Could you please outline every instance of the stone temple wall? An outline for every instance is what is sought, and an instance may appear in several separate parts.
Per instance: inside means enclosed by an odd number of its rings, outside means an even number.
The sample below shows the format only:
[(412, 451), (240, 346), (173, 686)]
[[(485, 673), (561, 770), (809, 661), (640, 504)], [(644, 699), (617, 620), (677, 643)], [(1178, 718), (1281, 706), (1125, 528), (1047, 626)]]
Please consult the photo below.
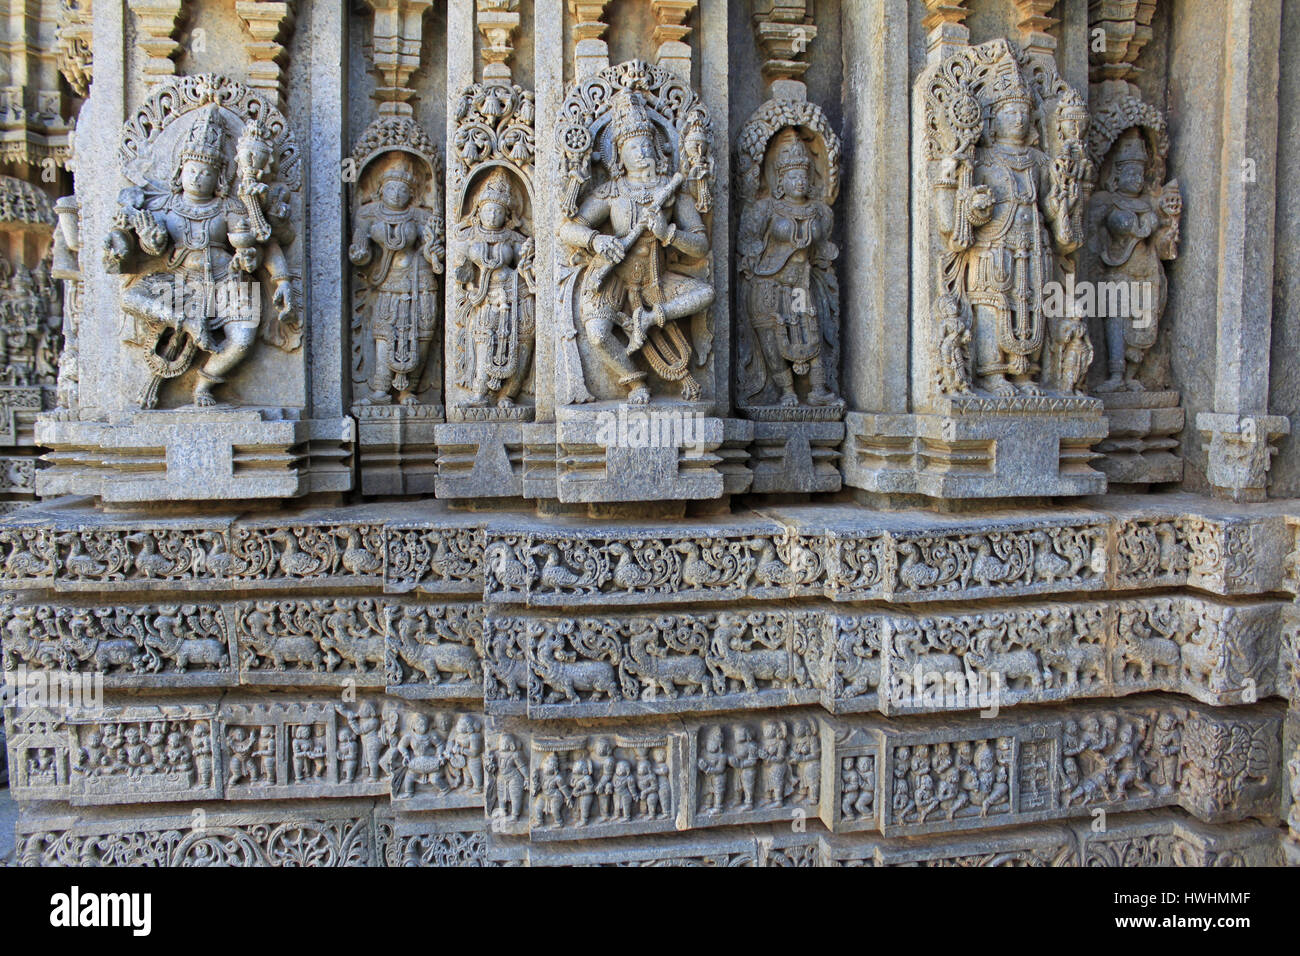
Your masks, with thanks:
[(26, 865), (1258, 865), (1300, 862), (1300, 638), (1295, 365), (1287, 316), (1300, 296), (1290, 150), (1300, 98), (1300, 10), (1276, 0), (425, 0), (8, 0), (0, 59), (0, 622), (9, 784), (19, 807), (16, 861)]

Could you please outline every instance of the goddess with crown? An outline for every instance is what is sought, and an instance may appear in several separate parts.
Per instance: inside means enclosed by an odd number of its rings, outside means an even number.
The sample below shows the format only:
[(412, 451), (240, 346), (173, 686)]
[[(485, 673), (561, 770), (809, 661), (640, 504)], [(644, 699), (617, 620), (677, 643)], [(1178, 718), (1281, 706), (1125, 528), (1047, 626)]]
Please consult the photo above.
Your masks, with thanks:
[(373, 292), (368, 328), (374, 341), (374, 370), (369, 384), (370, 394), (357, 402), (362, 405), (391, 404), (394, 390), (402, 405), (415, 405), (438, 317), (438, 293), (436, 275), (442, 272), (442, 243), (436, 219), (415, 203), (415, 175), (408, 160), (399, 154), (380, 173), (377, 201), (367, 203), (359, 210), (348, 255), (353, 265), (370, 267), (366, 277)]
[(473, 365), (470, 407), (484, 407), (495, 396), (498, 407), (512, 407), (529, 372), (534, 340), (534, 241), (517, 230), (517, 199), (511, 176), (505, 169), (498, 167), (488, 174), (479, 189), (471, 211), (456, 228), (451, 255), (452, 276), (463, 287), (461, 320), (471, 335)]
[[(107, 241), (106, 256), (110, 269), (120, 270), (135, 251), (164, 259), (165, 268), (128, 285), (123, 294), (123, 310), (138, 322), (134, 340), (150, 346), (149, 362), (156, 376), (139, 398), (144, 408), (154, 407), (161, 378), (173, 377), (188, 368), (196, 349), (210, 354), (199, 370), (193, 393), (194, 405), (202, 407), (217, 404), (212, 392), (252, 351), (262, 324), (260, 296), (241, 281), (241, 274), (252, 275), (264, 268), (270, 280), (277, 323), (297, 325), (290, 279), (281, 247), (294, 238), (287, 221), (290, 212), (281, 192), (260, 191), (257, 210), (267, 229), (257, 234), (250, 227), (249, 209), (240, 198), (228, 194), (231, 181), (227, 151), (229, 133), (217, 104), (208, 104), (191, 125), (169, 184), (124, 189), (120, 208)], [(174, 334), (163, 344), (164, 334), (169, 328)], [(244, 138), (261, 135), (256, 128)]]
[(935, 186), (938, 224), (950, 254), (946, 271), (953, 279), (954, 291), (971, 310), (975, 387), (999, 396), (1037, 395), (1043, 392), (1037, 381), (1046, 328), (1043, 304), (1044, 285), (1053, 278), (1056, 255), (1071, 255), (1079, 246), (1074, 214), (1081, 197), (1082, 184), (1070, 167), (1070, 151), (1054, 160), (1035, 146), (1034, 101), (1014, 61), (1004, 60), (985, 89), (982, 134), (974, 149), (948, 156), (941, 162)]
[(1146, 352), (1156, 343), (1159, 319), (1166, 305), (1167, 285), (1163, 262), (1177, 257), (1182, 200), (1177, 180), (1164, 185), (1149, 181), (1150, 158), (1141, 128), (1132, 127), (1120, 136), (1112, 152), (1105, 188), (1094, 195), (1089, 210), (1089, 236), (1093, 251), (1102, 267), (1101, 281), (1141, 284), (1146, 293), (1140, 300), (1144, 307), (1130, 315), (1109, 315), (1105, 318), (1108, 377), (1098, 391), (1141, 391), (1144, 387), (1137, 376)]
[[(611, 178), (595, 187), (560, 227), (559, 236), (568, 247), (591, 258), (580, 289), (579, 314), (591, 348), (627, 392), (629, 404), (644, 405), (650, 401), (645, 372), (631, 358), (644, 347), (646, 360), (663, 379), (681, 382), (681, 396), (689, 401), (700, 398), (700, 387), (688, 373), (691, 344), (671, 323), (700, 313), (712, 304), (715, 290), (708, 281), (670, 267), (669, 251), (699, 261), (709, 254), (709, 238), (697, 204), (686, 184), (688, 172), (672, 173), (672, 161), (661, 146), (658, 132), (640, 93), (623, 91), (613, 100), (609, 147), (603, 158)], [(626, 345), (613, 333), (617, 326), (626, 334)]]
[(780, 405), (792, 407), (800, 403), (794, 387), (794, 375), (808, 377), (808, 405), (831, 405), (839, 399), (827, 388), (821, 325), (824, 311), (834, 308), (827, 294), (826, 275), (839, 251), (830, 240), (833, 218), (828, 204), (813, 195), (813, 157), (795, 129), (787, 127), (775, 140), (775, 176), (769, 194), (747, 207), (740, 221), (738, 247), (749, 319), (759, 345), (769, 380), (780, 389)]

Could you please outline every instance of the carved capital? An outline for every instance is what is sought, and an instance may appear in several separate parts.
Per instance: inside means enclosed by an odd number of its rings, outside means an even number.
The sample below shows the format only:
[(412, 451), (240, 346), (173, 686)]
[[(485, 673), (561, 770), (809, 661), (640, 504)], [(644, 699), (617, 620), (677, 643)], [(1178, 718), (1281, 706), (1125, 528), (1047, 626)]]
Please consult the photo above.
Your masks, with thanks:
[(294, 28), (295, 18), (295, 3), (275, 0), (237, 0), (236, 12), (253, 41), (247, 47), (254, 61), (249, 70), (249, 85), (253, 88), (274, 94), (282, 111), (287, 108), (284, 68), (287, 61), (287, 44)]
[(432, 5), (432, 0), (365, 0), (374, 12), (373, 41), (373, 66), (380, 83), (373, 94), (383, 114), (412, 115), (411, 101), (415, 92), (409, 85), (410, 77), (421, 64), (422, 24), (424, 15)]
[(136, 17), (139, 30), (136, 42), (147, 57), (143, 70), (146, 83), (150, 87), (167, 77), (175, 74), (174, 59), (181, 51), (178, 35), (178, 28), (184, 8), (184, 0), (128, 0), (128, 5)]
[(1291, 432), (1287, 417), (1266, 415), (1253, 416), (1228, 413), (1202, 413), (1197, 416), (1196, 427), (1208, 440), (1202, 447), (1209, 456), (1206, 473), (1216, 495), (1240, 502), (1265, 500), (1267, 494), (1267, 476), (1277, 440)]

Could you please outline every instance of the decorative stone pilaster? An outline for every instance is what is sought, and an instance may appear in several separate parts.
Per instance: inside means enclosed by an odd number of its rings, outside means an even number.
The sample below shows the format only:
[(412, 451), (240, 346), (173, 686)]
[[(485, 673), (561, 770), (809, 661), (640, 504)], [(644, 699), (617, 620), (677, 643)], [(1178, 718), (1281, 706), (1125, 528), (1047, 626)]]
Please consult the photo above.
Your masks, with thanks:
[(1219, 226), (1217, 327), (1218, 331), (1213, 411), (1197, 414), (1196, 429), (1208, 438), (1206, 477), (1215, 494), (1235, 500), (1260, 500), (1265, 496), (1272, 453), (1270, 443), (1290, 432), (1287, 418), (1269, 414), (1269, 373), (1273, 315), (1273, 282), (1277, 185), (1279, 45), (1281, 3), (1276, 0), (1231, 0), (1226, 5), (1226, 63), (1223, 75), (1223, 141), (1219, 186), (1221, 221)]
[(380, 84), (374, 95), (381, 114), (412, 115), (411, 99), (415, 92), (409, 85), (410, 77), (420, 65), (423, 40), (423, 19), (434, 0), (365, 0), (374, 13), (373, 40), (374, 51), (372, 65), (380, 80)]
[(236, 12), (253, 41), (247, 48), (254, 61), (249, 72), (249, 85), (275, 95), (282, 112), (286, 107), (286, 77), (284, 69), (287, 58), (287, 45), (292, 34), (296, 15), (295, 8), (297, 0), (237, 0)]

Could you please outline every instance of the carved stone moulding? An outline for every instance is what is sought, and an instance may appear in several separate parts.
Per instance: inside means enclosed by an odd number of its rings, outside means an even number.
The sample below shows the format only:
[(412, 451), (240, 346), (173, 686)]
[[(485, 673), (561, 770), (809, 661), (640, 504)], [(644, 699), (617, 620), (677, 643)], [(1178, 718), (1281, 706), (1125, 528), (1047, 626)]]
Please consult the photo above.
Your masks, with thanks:
[(481, 811), (443, 811), (435, 813), (394, 813), (382, 807), (376, 807), (374, 818), (376, 864), (391, 867), (475, 867), (512, 864), (516, 862), (509, 853), (501, 859), (489, 859), (490, 843), (488, 829)]
[(271, 522), (262, 514), (177, 518), (126, 512), (104, 514), (83, 500), (33, 506), (0, 522), (0, 582), (11, 588), (127, 593), (177, 587), (208, 592), (323, 587), (390, 594), (432, 594), (542, 607), (588, 604), (659, 604), (820, 597), (842, 602), (881, 600), (898, 603), (1042, 596), (1088, 591), (1191, 587), (1219, 595), (1262, 595), (1285, 588), (1284, 557), (1295, 547), (1283, 507), (1264, 509), (1194, 499), (1143, 496), (1108, 500), (1102, 508), (950, 516), (923, 511), (869, 513), (850, 505), (791, 506), (719, 517), (634, 525), (569, 518), (562, 524), (529, 512), (470, 515), (434, 502), (340, 508), (303, 509)]
[(494, 832), (542, 841), (606, 838), (786, 821), (795, 813), (817, 818), (832, 832), (878, 831), (889, 837), (978, 830), (1062, 819), (1092, 819), (1097, 808), (1117, 813), (1177, 806), (1205, 823), (1229, 823), (1253, 817), (1272, 822), (1278, 816), (1281, 707), (1222, 708), (1183, 705), (1159, 696), (1010, 715), (929, 721), (826, 717), (821, 710), (725, 713), (693, 719), (606, 722), (594, 727), (498, 717), (488, 719), (486, 808)]
[(354, 408), (357, 419), (357, 455), (360, 468), (361, 492), (366, 495), (428, 495), (434, 493), (438, 456), (436, 431), (443, 416), (442, 405), (419, 406), (384, 405)]
[(1260, 502), (1266, 500), (1268, 474), (1277, 441), (1290, 433), (1290, 421), (1283, 416), (1201, 412), (1196, 416), (1196, 428), (1206, 440), (1202, 446), (1208, 456), (1206, 477), (1217, 493), (1238, 502)]
[(106, 502), (122, 503), (298, 497), (312, 492), (349, 490), (352, 484), (351, 461), (356, 427), (350, 419), (300, 420), (276, 415), (272, 410), (246, 408), (227, 410), (141, 412), (124, 422), (40, 420), (36, 429), (38, 443), (51, 449), (43, 459), (49, 466), (37, 472), (37, 491), (43, 498), (69, 494), (94, 496)]
[(978, 611), (929, 610), (910, 613), (757, 603), (741, 609), (648, 610), (640, 614), (614, 612), (566, 617), (491, 608), (482, 627), (485, 711), (489, 714), (551, 719), (637, 716), (650, 704), (658, 714), (706, 713), (726, 709), (786, 707), (818, 703), (832, 713), (942, 713), (1163, 691), (1181, 693), (1211, 706), (1230, 706), (1284, 693), (1286, 664), (1278, 660), (1283, 631), (1278, 602), (1221, 603), (1189, 594), (1119, 600), (1022, 604)]
[(556, 413), (556, 491), (560, 502), (587, 503), (655, 500), (714, 499), (749, 489), (751, 473), (738, 460), (753, 437), (753, 425), (741, 420), (719, 418), (692, 404), (639, 406), (615, 403), (560, 407)]
[(1095, 466), (1105, 474), (1112, 491), (1118, 485), (1143, 487), (1151, 484), (1181, 482), (1183, 475), (1183, 459), (1180, 453), (1181, 437), (1185, 424), (1185, 411), (1180, 405), (1180, 394), (1175, 391), (1113, 392), (1102, 395), (1109, 428), (1108, 436), (1094, 447), (1099, 456)]
[(1090, 821), (1071, 824), (1027, 826), (976, 834), (938, 834), (894, 839), (873, 834), (826, 834), (816, 821), (809, 821), (805, 832), (794, 833), (788, 823), (757, 826), (740, 834), (712, 831), (640, 839), (628, 838), (584, 842), (524, 844), (493, 834), (488, 856), (491, 860), (534, 866), (686, 867), (880, 867), (903, 866), (978, 868), (1008, 866), (1247, 866), (1278, 864), (1277, 835), (1275, 829), (1253, 822), (1214, 826), (1204, 825), (1176, 809), (1108, 815), (1106, 832), (1095, 832)]
[[(526, 435), (533, 436), (539, 431), (530, 421), (513, 422), (499, 420), (490, 422), (456, 422), (437, 426), (438, 454), (436, 461), (437, 471), (434, 487), (439, 498), (524, 497), (524, 462)], [(531, 414), (531, 409), (517, 407), (519, 411)]]
[(190, 809), (160, 814), (145, 812), (124, 820), (118, 817), (44, 809), (38, 814), (20, 815), (18, 843), (15, 858), (22, 866), (307, 866), (319, 867), (379, 865), (370, 830), (373, 802), (343, 801), (301, 810), (273, 804), (206, 811), (200, 824)]
[(947, 414), (882, 414), (851, 412), (846, 416), (847, 439), (842, 466), (846, 485), (880, 493), (916, 494), (945, 499), (1099, 495), (1106, 490), (1106, 475), (1091, 466), (1098, 456), (1091, 448), (1109, 433), (1101, 400), (1058, 396), (1010, 399), (970, 396), (951, 399)]
[(1070, 866), (1144, 867), (1149, 866), (1242, 866), (1275, 865), (1278, 856), (1273, 829), (1253, 822), (1216, 826), (1205, 825), (1175, 809), (1108, 815), (1105, 831), (1098, 832), (1091, 821), (1055, 826), (1031, 826), (970, 836), (936, 835), (893, 839), (863, 835), (822, 837), (824, 866), (923, 866), (927, 867)]
[[(844, 724), (844, 718), (825, 718), (823, 756), (836, 767), (822, 807), (830, 812), (826, 821), (832, 830), (875, 830), (901, 836), (1091, 816), (1098, 807), (1109, 813), (1179, 806), (1204, 823), (1225, 823), (1255, 817), (1269, 822), (1278, 816), (1281, 707), (1273, 704), (1241, 708), (1189, 707), (1165, 697), (1143, 697), (1119, 703), (1101, 702), (1021, 715), (979, 716), (922, 726), (898, 720), (873, 732), (871, 719)], [(846, 788), (875, 787), (873, 798), (863, 806), (844, 799)]]

